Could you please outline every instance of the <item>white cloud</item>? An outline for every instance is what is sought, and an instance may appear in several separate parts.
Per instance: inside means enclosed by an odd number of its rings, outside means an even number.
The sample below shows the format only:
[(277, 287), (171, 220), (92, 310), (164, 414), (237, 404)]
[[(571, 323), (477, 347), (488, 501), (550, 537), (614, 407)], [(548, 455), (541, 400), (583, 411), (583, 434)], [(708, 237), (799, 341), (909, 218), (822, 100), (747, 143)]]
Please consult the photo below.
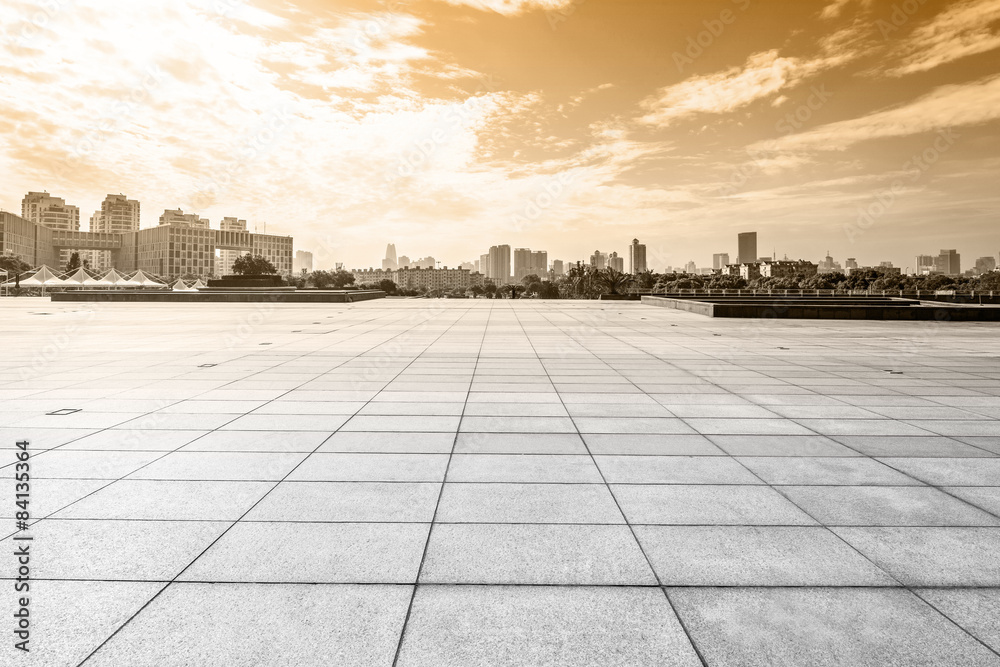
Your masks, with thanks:
[(745, 65), (714, 74), (690, 78), (680, 83), (663, 88), (654, 96), (646, 99), (641, 105), (649, 111), (640, 121), (650, 125), (667, 126), (680, 119), (699, 114), (722, 114), (731, 112), (761, 99), (777, 95), (782, 91), (795, 85), (830, 64), (828, 59), (808, 60), (780, 57), (777, 50), (751, 55)]
[(505, 15), (511, 16), (534, 10), (551, 11), (557, 11), (571, 6), (576, 2), (583, 0), (443, 0), (449, 4), (459, 6), (469, 6), (484, 11), (491, 11)]
[[(895, 56), (901, 58), (902, 63), (888, 71), (890, 75), (899, 76), (925, 71), (962, 58), (1000, 48), (1000, 35), (994, 26), (1000, 19), (1000, 0), (970, 0), (964, 3), (952, 4), (930, 21), (916, 28), (894, 52)], [(882, 28), (887, 31), (895, 24), (885, 23)], [(894, 38), (894, 31), (888, 33), (888, 38)]]
[(968, 84), (943, 86), (908, 104), (862, 117), (828, 124), (807, 132), (791, 135), (769, 142), (764, 142), (755, 148), (764, 146), (776, 150), (843, 150), (860, 142), (887, 137), (906, 136), (932, 131), (980, 124), (1000, 118), (1000, 75)]

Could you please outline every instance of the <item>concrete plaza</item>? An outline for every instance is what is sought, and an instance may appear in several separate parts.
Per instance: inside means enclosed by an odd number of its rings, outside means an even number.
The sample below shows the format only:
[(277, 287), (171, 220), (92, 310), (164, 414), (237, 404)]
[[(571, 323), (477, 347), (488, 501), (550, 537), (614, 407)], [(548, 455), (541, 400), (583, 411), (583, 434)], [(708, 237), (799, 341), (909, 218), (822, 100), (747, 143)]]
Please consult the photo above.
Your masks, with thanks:
[[(0, 516), (3, 637), (0, 665), (69, 665), (606, 666), (851, 665), (1000, 666), (1000, 324), (721, 320), (629, 302), (384, 300), (353, 304), (140, 304), (60, 303), (28, 298), (0, 300)], [(15, 441), (22, 439), (31, 447), (31, 654), (13, 650)]]

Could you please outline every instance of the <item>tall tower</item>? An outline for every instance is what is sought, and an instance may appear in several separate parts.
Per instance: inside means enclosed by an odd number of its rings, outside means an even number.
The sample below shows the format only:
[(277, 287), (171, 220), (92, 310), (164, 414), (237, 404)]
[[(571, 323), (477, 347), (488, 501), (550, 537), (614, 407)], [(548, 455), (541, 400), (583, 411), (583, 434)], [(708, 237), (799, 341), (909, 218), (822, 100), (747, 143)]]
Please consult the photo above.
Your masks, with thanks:
[(646, 252), (646, 248), (645, 244), (640, 244), (637, 238), (633, 240), (629, 248), (629, 272), (634, 275), (647, 271)]
[(489, 255), (490, 271), (490, 276), (497, 286), (507, 285), (511, 283), (511, 249), (509, 245), (491, 246)]
[(399, 268), (397, 258), (395, 245), (391, 243), (387, 245), (385, 257), (382, 262), (382, 270), (396, 270)]
[[(66, 204), (64, 199), (53, 196), (46, 192), (30, 192), (22, 199), (22, 212), (21, 217), (37, 225), (57, 230), (80, 231), (80, 219), (78, 207)], [(59, 257), (60, 268), (65, 267), (69, 260), (72, 251), (68, 249), (60, 250)]]
[[(120, 233), (134, 232), (140, 230), (140, 202), (136, 200), (131, 200), (122, 194), (108, 194), (101, 205), (101, 209), (91, 218), (90, 231), (108, 233)], [(111, 267), (111, 252), (97, 250), (92, 252), (92, 264), (95, 268), (103, 270)]]
[(756, 262), (758, 258), (757, 251), (757, 232), (738, 233), (738, 250), (737, 263), (742, 264)]

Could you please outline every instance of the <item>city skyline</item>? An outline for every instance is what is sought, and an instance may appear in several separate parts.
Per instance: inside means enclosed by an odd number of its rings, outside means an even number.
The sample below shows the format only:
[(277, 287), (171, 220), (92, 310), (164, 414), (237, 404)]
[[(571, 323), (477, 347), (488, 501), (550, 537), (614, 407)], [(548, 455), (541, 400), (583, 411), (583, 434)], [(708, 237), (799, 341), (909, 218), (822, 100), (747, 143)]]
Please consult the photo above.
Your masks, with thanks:
[(952, 247), (970, 260), (1000, 249), (995, 180), (1000, 87), (993, 31), (1000, 7), (994, 0), (910, 3), (849, 0), (794, 6), (761, 0), (639, 4), (631, 12), (598, 0), (351, 2), (292, 5), (270, 2), (182, 4), (83, 2), (54, 9), (11, 3), (12, 17), (2, 52), (19, 67), (3, 72), (5, 143), (0, 149), (0, 199), (12, 213), (24, 192), (46, 190), (85, 212), (96, 211), (106, 192), (125, 192), (151, 212), (179, 208), (216, 221), (232, 215), (294, 237), (323, 266), (381, 254), (386, 237), (457, 267), (499, 238), (565, 259), (588, 257), (596, 247), (626, 255), (630, 237), (644, 239), (650, 268), (709, 264), (713, 253), (737, 254), (730, 239), (745, 228), (759, 231), (763, 253), (817, 261), (825, 253), (906, 267), (917, 255)]
[[(223, 231), (249, 231), (246, 221), (233, 216), (224, 216), (215, 227), (211, 227), (211, 221), (193, 212), (186, 213), (181, 209), (165, 209), (154, 225), (140, 225), (140, 202), (120, 193), (107, 195), (99, 210), (90, 218), (87, 231), (123, 231), (147, 229), (170, 223)], [(713, 253), (710, 268), (692, 259), (677, 266), (654, 267), (646, 264), (646, 246), (634, 238), (626, 251), (628, 262), (613, 249), (609, 254), (599, 250), (581, 259), (551, 260), (565, 265), (582, 264), (602, 269), (606, 266), (635, 273), (633, 265), (639, 266), (639, 271), (701, 273), (721, 269), (720, 258), (725, 257), (728, 263), (729, 253)], [(52, 193), (29, 191), (21, 201), (21, 218), (55, 229), (82, 229), (78, 208)], [(896, 265), (890, 260), (864, 260), (859, 264), (856, 257), (846, 257), (843, 263), (832, 258), (828, 249), (826, 256), (817, 262), (822, 270), (833, 271), (874, 266), (889, 266), (902, 270), (904, 274), (920, 274), (922, 267), (930, 267), (940, 272), (933, 255), (917, 254), (911, 264)], [(535, 251), (525, 248), (516, 248), (508, 277), (516, 282), (519, 276), (545, 272), (540, 269), (543, 263), (550, 268), (554, 265), (547, 260), (548, 250)], [(779, 259), (775, 250), (770, 255), (757, 253), (757, 231), (744, 231), (737, 234), (735, 264), (752, 263), (766, 258)], [(443, 262), (429, 255), (411, 262), (416, 267), (433, 268), (466, 267), (472, 270), (477, 260), (460, 260), (453, 263)], [(411, 264), (409, 257), (401, 254), (397, 262), (395, 243), (388, 243), (381, 264), (382, 270), (394, 270)], [(998, 266), (997, 255), (967, 254), (968, 268), (974, 267), (977, 273)], [(87, 258), (94, 267), (109, 268), (109, 258), (101, 251), (81, 250), (81, 256)], [(217, 256), (222, 265), (230, 265), (235, 258), (234, 251), (222, 250)], [(523, 260), (531, 269), (518, 271), (518, 251), (526, 251), (534, 258)], [(954, 275), (962, 273), (957, 261), (945, 260), (945, 264), (952, 268), (943, 272)], [(940, 249), (939, 256), (949, 253), (962, 257), (955, 249)], [(71, 250), (62, 250), (60, 263), (65, 264)], [(312, 266), (312, 252), (299, 250), (296, 254), (304, 252)], [(364, 269), (364, 262), (354, 262), (353, 268)], [(489, 277), (489, 269), (477, 269)], [(330, 266), (341, 266), (346, 262), (334, 262)], [(490, 255), (480, 255), (479, 263)], [(794, 259), (784, 255), (783, 260)], [(56, 216), (49, 220), (44, 216)], [(807, 257), (798, 261), (810, 261)]]

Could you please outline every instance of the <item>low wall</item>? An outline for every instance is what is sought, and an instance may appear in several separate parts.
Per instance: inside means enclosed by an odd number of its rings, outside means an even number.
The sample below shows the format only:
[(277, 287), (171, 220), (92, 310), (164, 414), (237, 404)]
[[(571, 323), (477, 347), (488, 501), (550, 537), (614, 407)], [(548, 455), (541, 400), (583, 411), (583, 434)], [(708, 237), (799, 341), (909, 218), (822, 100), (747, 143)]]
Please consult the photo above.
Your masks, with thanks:
[(145, 291), (110, 291), (86, 291), (60, 292), (51, 294), (51, 301), (98, 302), (132, 302), (183, 303), (199, 302), (218, 303), (247, 303), (266, 302), (289, 303), (349, 303), (384, 298), (385, 292), (377, 290), (329, 291), (323, 290), (281, 291), (270, 292), (258, 290), (229, 292), (216, 290), (191, 292), (157, 290)]
[(1000, 322), (1000, 307), (922, 302), (900, 299), (868, 299), (861, 297), (852, 303), (842, 298), (826, 303), (811, 299), (798, 300), (793, 297), (780, 298), (762, 296), (712, 300), (677, 299), (648, 296), (642, 296), (643, 304), (680, 310), (710, 317), (732, 318), (788, 319), (885, 320), (920, 321), (961, 321)]

